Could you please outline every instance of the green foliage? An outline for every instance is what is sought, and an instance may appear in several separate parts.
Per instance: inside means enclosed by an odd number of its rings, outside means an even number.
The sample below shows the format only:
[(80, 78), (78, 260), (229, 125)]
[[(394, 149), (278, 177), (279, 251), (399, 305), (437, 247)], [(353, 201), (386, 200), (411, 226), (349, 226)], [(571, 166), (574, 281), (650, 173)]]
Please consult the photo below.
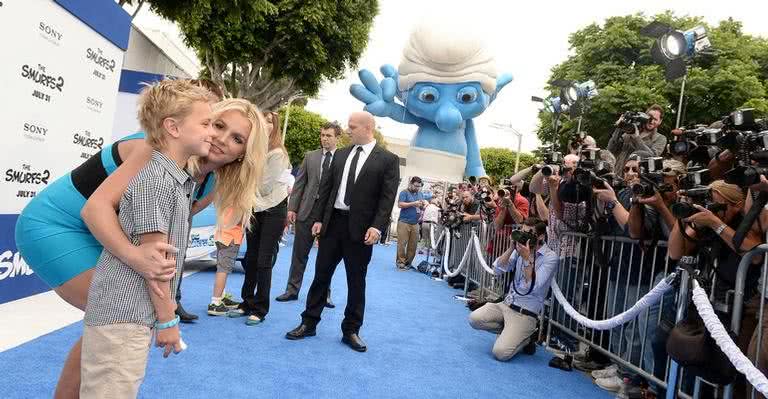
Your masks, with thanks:
[[(595, 81), (600, 94), (592, 100), (590, 108), (584, 114), (582, 128), (595, 138), (602, 149), (606, 146), (615, 122), (623, 111), (645, 111), (649, 105), (656, 103), (665, 109), (664, 119), (659, 131), (666, 135), (674, 126), (682, 78), (669, 83), (665, 80), (663, 68), (652, 60), (649, 52), (654, 40), (640, 35), (640, 30), (655, 19), (682, 30), (686, 30), (698, 25), (706, 26), (715, 55), (698, 55), (690, 66), (687, 81), (682, 125), (708, 124), (740, 107), (755, 107), (759, 115), (768, 116), (768, 84), (768, 40), (743, 34), (740, 22), (730, 19), (722, 21), (716, 26), (709, 26), (699, 17), (678, 17), (669, 12), (648, 18), (642, 14), (609, 17), (602, 26), (592, 24), (570, 35), (570, 43), (573, 55), (552, 69), (551, 80), (560, 79), (583, 81), (591, 79)], [(554, 134), (551, 112), (540, 112), (539, 138), (544, 142), (552, 142)], [(576, 131), (577, 119), (569, 120), (563, 115), (558, 136), (560, 145), (567, 141), (568, 136)], [(559, 95), (555, 87), (547, 87), (554, 96)]]
[(293, 95), (301, 93), (311, 96), (317, 93), (322, 82), (341, 78), (348, 67), (355, 67), (367, 44), (369, 31), (379, 7), (377, 0), (189, 0), (147, 0), (153, 10), (164, 17), (177, 23), (187, 44), (196, 50), (205, 67), (203, 74), (225, 88), (230, 96), (247, 98), (263, 109), (270, 110), (277, 108)]
[[(289, 155), (291, 164), (295, 166), (300, 165), (306, 152), (320, 148), (320, 129), (326, 121), (321, 115), (308, 111), (303, 108), (296, 106), (292, 106), (290, 111), (285, 141), (285, 145)], [(284, 107), (279, 110), (281, 123), (284, 121), (286, 108)]]
[[(300, 165), (306, 152), (320, 148), (320, 131), (323, 125), (328, 121), (321, 115), (307, 110), (302, 107), (293, 105), (290, 109), (287, 132), (285, 139), (285, 146), (288, 151), (291, 164), (295, 166)], [(378, 129), (373, 133), (379, 145), (387, 148), (386, 140)], [(337, 146), (340, 148), (350, 144), (349, 136), (344, 132), (339, 139)], [(286, 107), (283, 107), (278, 110), (281, 122), (281, 129), (285, 117)]]
[[(386, 141), (382, 133), (378, 129), (374, 129), (374, 137), (379, 145), (386, 149), (387, 145)], [(350, 137), (345, 131), (340, 138), (337, 145), (339, 148), (347, 146), (350, 144)]]
[[(481, 148), (480, 153), (483, 160), (485, 169), (488, 176), (492, 177), (497, 185), (502, 179), (510, 177), (515, 174), (515, 165), (517, 153), (505, 148)], [(520, 156), (519, 171), (536, 163), (536, 159), (533, 154), (521, 153)]]

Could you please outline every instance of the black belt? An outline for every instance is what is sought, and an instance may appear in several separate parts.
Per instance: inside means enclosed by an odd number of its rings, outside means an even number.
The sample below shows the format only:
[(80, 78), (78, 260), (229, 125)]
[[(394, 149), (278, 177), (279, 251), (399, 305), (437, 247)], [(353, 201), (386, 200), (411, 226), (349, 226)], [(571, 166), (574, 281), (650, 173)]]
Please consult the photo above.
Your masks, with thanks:
[(524, 315), (525, 315), (538, 319), (539, 315), (531, 311), (516, 305), (510, 303), (509, 307), (513, 310)]
[(344, 210), (336, 208), (334, 208), (334, 213), (339, 214), (339, 215), (348, 217), (350, 213), (349, 210)]

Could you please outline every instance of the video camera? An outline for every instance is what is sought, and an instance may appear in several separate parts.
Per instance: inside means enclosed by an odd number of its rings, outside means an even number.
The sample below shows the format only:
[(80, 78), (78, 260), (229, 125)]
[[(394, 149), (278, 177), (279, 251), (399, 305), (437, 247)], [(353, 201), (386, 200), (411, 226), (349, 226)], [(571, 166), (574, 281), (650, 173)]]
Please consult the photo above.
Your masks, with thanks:
[(689, 190), (707, 186), (713, 181), (710, 173), (709, 169), (698, 167), (700, 168), (692, 168), (688, 169), (687, 173), (679, 178), (679, 188), (682, 190)]
[(579, 184), (586, 187), (590, 187), (598, 189), (604, 189), (613, 182), (620, 180), (614, 175), (608, 163), (600, 159), (600, 149), (594, 148), (580, 150), (580, 160), (574, 172), (574, 177)]
[(692, 129), (685, 129), (682, 134), (674, 137), (668, 148), (670, 153), (674, 156), (683, 156), (697, 165), (707, 165), (711, 159), (718, 155), (721, 150), (718, 144), (723, 137), (723, 133), (721, 129), (708, 128), (703, 126), (699, 126)]
[(671, 185), (664, 183), (663, 166), (663, 158), (659, 157), (652, 157), (639, 160), (639, 166), (640, 172), (639, 174), (640, 182), (632, 185), (631, 189), (634, 195), (638, 195), (645, 198), (652, 197), (657, 190), (660, 193), (669, 192), (674, 189)]
[(627, 111), (622, 116), (619, 123), (618, 127), (623, 130), (635, 132), (634, 131), (635, 126), (639, 129), (646, 124), (651, 120), (651, 116), (645, 112), (641, 112)]
[(742, 109), (733, 112), (722, 120), (724, 133), (718, 142), (721, 147), (733, 153), (738, 165), (735, 168), (725, 173), (724, 179), (727, 183), (745, 187), (758, 183), (761, 175), (768, 176), (768, 128), (765, 121), (754, 119), (753, 109)]
[(688, 202), (678, 202), (671, 205), (670, 210), (674, 217), (678, 219), (685, 219), (701, 211), (694, 207), (694, 204), (699, 205), (714, 213), (722, 211), (728, 207), (724, 204), (721, 204), (714, 201), (711, 194), (711, 190), (707, 187), (697, 187), (690, 189), (681, 191), (681, 196), (688, 198)]

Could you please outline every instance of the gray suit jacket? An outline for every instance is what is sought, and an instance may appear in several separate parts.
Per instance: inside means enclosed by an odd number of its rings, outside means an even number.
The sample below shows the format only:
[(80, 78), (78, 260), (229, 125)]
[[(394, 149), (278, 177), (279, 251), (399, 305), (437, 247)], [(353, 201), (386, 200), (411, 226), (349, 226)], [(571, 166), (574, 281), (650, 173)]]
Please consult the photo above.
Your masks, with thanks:
[(317, 197), (320, 183), (321, 167), (323, 150), (321, 148), (306, 153), (297, 175), (289, 201), (288, 210), (296, 212), (298, 221), (304, 221), (309, 217)]

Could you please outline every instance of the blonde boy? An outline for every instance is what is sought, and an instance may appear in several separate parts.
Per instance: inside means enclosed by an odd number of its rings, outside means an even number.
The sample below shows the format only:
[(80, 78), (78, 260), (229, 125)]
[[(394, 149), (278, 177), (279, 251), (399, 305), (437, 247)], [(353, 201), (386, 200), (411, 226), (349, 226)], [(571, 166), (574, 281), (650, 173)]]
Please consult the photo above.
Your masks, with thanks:
[[(184, 254), (186, 249), (191, 201), (194, 183), (184, 168), (190, 156), (207, 156), (212, 136), (210, 102), (214, 100), (210, 92), (187, 81), (166, 80), (144, 89), (140, 98), (138, 118), (146, 134), (148, 144), (154, 148), (151, 160), (129, 184), (121, 199), (119, 207), (119, 220), (124, 232), (135, 245), (155, 241), (168, 242)], [(172, 282), (159, 283), (162, 296), (148, 287), (148, 283), (130, 267), (105, 249), (99, 259), (89, 291), (85, 315), (81, 368), (80, 398), (135, 397), (144, 377), (153, 330), (156, 334), (156, 345), (165, 348), (164, 356), (168, 356), (171, 350), (177, 353), (182, 349), (175, 310), (174, 295), (183, 263), (183, 255), (176, 258), (177, 275)]]

